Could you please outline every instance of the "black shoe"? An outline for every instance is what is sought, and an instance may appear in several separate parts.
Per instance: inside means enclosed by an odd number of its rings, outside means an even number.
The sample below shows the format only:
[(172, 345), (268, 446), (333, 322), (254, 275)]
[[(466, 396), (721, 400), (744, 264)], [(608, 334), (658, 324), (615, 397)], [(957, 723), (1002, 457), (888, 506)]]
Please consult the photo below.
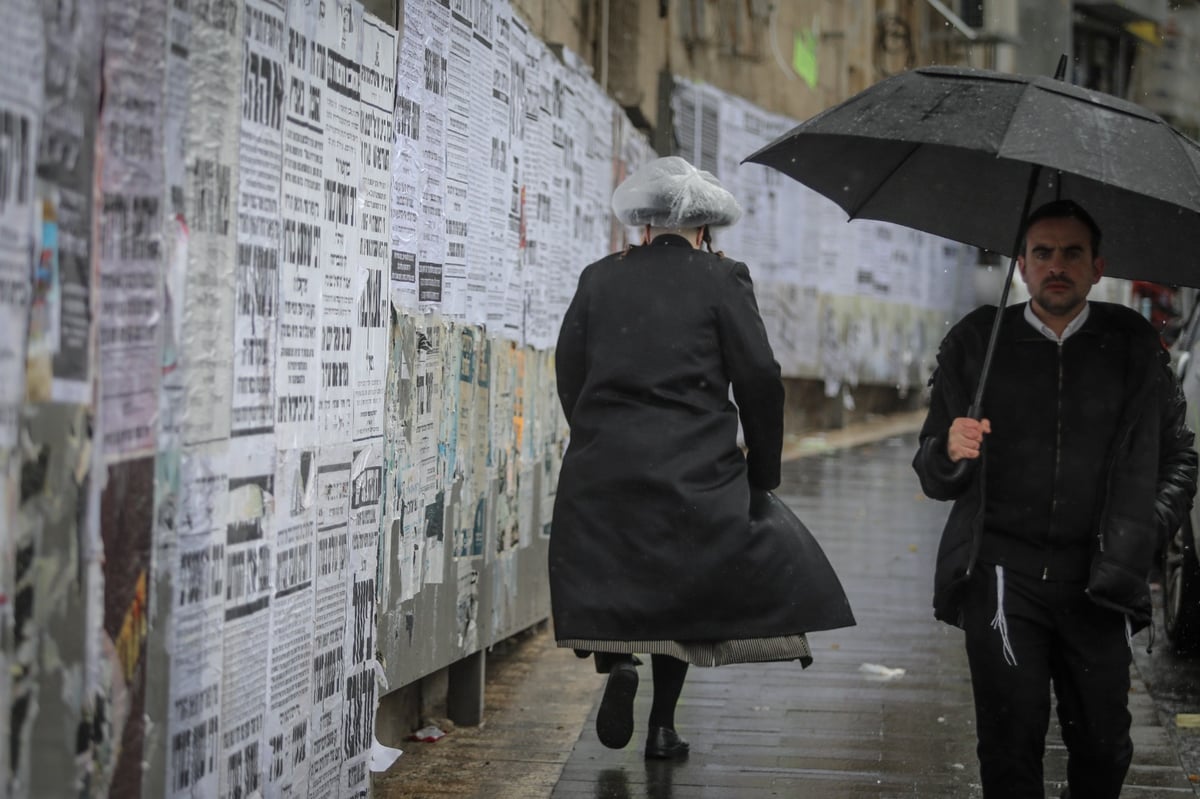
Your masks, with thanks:
[(615, 749), (623, 748), (629, 743), (633, 733), (633, 707), (639, 679), (636, 667), (631, 662), (625, 661), (612, 665), (596, 719), (596, 728), (599, 739), (604, 746)]
[(645, 758), (650, 759), (682, 759), (687, 757), (690, 749), (688, 742), (679, 737), (674, 730), (663, 727), (651, 727), (645, 749)]

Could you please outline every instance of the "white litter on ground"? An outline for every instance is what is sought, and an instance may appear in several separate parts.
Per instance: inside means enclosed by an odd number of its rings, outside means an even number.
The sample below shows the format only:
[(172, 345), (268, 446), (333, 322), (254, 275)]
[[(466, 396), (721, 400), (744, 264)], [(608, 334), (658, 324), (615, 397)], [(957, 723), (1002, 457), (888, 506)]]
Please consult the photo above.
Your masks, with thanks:
[(897, 679), (905, 675), (905, 669), (901, 668), (891, 668), (883, 665), (871, 663), (864, 663), (858, 668), (868, 679), (882, 681)]

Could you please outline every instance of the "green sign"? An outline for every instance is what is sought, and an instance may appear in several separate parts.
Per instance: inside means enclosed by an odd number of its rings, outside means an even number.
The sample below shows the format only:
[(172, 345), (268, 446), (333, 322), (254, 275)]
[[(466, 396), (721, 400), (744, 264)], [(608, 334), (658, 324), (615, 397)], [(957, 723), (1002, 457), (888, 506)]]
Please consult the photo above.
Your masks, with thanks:
[(816, 88), (818, 80), (817, 40), (815, 33), (811, 31), (802, 31), (795, 36), (793, 54), (793, 67), (797, 74), (803, 78), (810, 88)]

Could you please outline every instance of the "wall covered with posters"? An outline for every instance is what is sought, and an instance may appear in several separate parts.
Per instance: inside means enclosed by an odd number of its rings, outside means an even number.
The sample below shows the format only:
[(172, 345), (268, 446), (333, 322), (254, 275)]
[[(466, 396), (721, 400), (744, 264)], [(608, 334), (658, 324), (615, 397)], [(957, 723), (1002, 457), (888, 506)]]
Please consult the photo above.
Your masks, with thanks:
[(652, 153), (571, 53), (552, 55), (502, 0), (409, 0), (404, 35), (351, 0), (13, 0), (0, 6), (9, 45), (0, 56), (0, 624), (0, 793), (5, 796), (360, 796), (389, 753), (373, 740), (378, 696), (546, 618), (545, 544), (565, 426), (554, 394), (552, 342), (579, 268), (625, 242), (607, 207), (615, 180)]
[[(555, 397), (553, 341), (582, 267), (625, 243), (628, 233), (611, 218), (609, 196), (626, 172), (654, 154), (573, 53), (550, 51), (503, 0), (405, 0), (402, 33), (349, 0), (5, 0), (0, 13), (9, 44), (0, 54), (0, 789), (5, 796), (365, 796), (371, 768), (387, 762), (372, 733), (379, 696), (546, 618), (545, 546), (565, 428)], [(790, 375), (893, 381), (895, 353), (870, 347), (944, 309), (934, 275), (951, 253), (940, 245), (878, 234), (847, 257), (812, 198), (735, 164), (785, 123), (733, 98), (713, 96), (721, 138), (712, 167), (742, 199), (748, 218), (717, 243), (752, 265), (780, 358)], [(928, 288), (911, 289), (904, 261), (927, 267)], [(851, 325), (853, 314), (889, 322), (873, 333)], [(815, 258), (779, 258), (790, 246)]]

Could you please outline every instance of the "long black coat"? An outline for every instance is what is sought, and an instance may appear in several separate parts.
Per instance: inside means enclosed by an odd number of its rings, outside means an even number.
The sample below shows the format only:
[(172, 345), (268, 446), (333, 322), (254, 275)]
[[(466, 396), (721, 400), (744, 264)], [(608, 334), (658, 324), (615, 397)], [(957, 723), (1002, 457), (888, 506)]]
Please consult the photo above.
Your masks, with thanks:
[[(558, 391), (571, 431), (558, 485), (549, 552), (550, 585), (556, 637), (561, 640), (719, 640), (795, 634), (804, 630), (788, 629), (787, 608), (800, 600), (779, 566), (791, 553), (747, 537), (750, 486), (769, 490), (779, 484), (784, 388), (756, 303), (746, 264), (694, 249), (681, 237), (663, 234), (647, 245), (607, 257), (585, 268), (559, 334), (556, 356)], [(744, 457), (736, 442), (739, 407), (748, 456)], [(731, 383), (737, 407), (728, 398)]]

